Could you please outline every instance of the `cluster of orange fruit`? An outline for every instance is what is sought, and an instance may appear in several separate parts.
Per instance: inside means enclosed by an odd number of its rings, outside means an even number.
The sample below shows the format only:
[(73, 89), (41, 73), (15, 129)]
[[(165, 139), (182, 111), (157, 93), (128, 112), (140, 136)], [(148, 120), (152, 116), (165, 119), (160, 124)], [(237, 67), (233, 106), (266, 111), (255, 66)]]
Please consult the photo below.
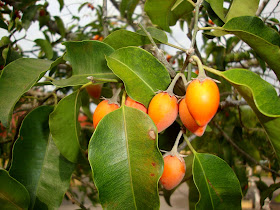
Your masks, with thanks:
[[(198, 136), (202, 136), (207, 125), (216, 113), (219, 105), (220, 97), (218, 86), (216, 84), (211, 78), (206, 77), (202, 80), (197, 78), (191, 81), (188, 85), (184, 98), (180, 100), (173, 94), (170, 94), (170, 91), (161, 91), (154, 96), (150, 102), (148, 108), (147, 108), (142, 104), (134, 100), (128, 96), (124, 105), (138, 109), (148, 114), (155, 124), (159, 132), (161, 132), (173, 124), (179, 115), (181, 121), (188, 130)], [(164, 188), (168, 190), (172, 189), (178, 185), (182, 180), (185, 173), (185, 162), (184, 160), (177, 151), (177, 145), (175, 150), (170, 152), (163, 156), (164, 162), (164, 170), (160, 181)], [(96, 109), (93, 115), (93, 125), (95, 129), (99, 122), (104, 116), (120, 107), (118, 103), (109, 99), (105, 99), (97, 105)]]

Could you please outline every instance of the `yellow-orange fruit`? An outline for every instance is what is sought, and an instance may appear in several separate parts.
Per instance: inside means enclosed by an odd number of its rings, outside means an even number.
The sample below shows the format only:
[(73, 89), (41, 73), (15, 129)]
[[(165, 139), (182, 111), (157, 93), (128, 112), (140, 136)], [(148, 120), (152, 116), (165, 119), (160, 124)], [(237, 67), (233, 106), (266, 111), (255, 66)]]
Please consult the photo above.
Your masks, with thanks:
[(202, 81), (198, 80), (200, 79), (195, 79), (188, 85), (185, 98), (186, 104), (191, 115), (199, 126), (203, 126), (209, 123), (209, 121), (213, 118), (217, 111), (219, 105), (220, 97), (218, 86), (216, 84), (212, 79), (208, 78), (207, 78)]
[(152, 99), (149, 105), (148, 110), (148, 114), (154, 122), (157, 127), (159, 133), (165, 129), (171, 125), (176, 119), (178, 115), (178, 101), (176, 97), (175, 96), (171, 96), (167, 93), (166, 92), (162, 92), (157, 94), (152, 98)]
[(184, 177), (186, 168), (184, 159), (182, 158), (179, 159), (177, 156), (166, 155), (168, 156), (164, 156), (164, 168), (163, 173), (160, 179), (160, 182), (165, 189), (170, 190), (177, 186), (182, 180)]
[(179, 116), (182, 122), (187, 129), (194, 134), (198, 136), (202, 136), (204, 133), (207, 126), (208, 125), (201, 126), (197, 125), (197, 124), (189, 112), (188, 108), (185, 101), (185, 98), (184, 98), (180, 101), (179, 106)]
[(86, 89), (89, 95), (93, 98), (99, 99), (101, 95), (102, 85), (100, 84), (94, 84), (86, 86)]
[(146, 113), (147, 113), (147, 108), (142, 104), (132, 99), (128, 96), (126, 99), (125, 104), (127, 106), (135, 108), (140, 110)]
[(110, 104), (108, 102), (110, 101), (106, 100), (102, 100), (104, 101), (100, 102), (96, 108), (94, 113), (93, 114), (93, 124), (94, 128), (96, 128), (99, 122), (104, 116), (113, 111), (119, 108), (119, 105), (114, 103)]

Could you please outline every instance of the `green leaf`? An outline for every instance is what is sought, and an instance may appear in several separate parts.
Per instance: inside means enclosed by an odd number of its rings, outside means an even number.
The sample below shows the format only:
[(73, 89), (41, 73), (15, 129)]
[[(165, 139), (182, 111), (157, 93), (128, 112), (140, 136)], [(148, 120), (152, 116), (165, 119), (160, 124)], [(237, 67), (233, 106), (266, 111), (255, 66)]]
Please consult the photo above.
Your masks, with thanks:
[(174, 26), (180, 18), (189, 13), (193, 11), (194, 7), (190, 2), (191, 1), (185, 0), (177, 0), (171, 9), (171, 11), (169, 23), (170, 26)]
[(193, 170), (193, 175), (195, 184), (198, 190), (200, 195), (200, 199), (196, 205), (196, 210), (203, 209), (222, 209), (220, 210), (229, 209), (241, 209), (241, 204), (242, 194), (239, 182), (235, 174), (232, 169), (228, 166), (226, 162), (218, 157), (210, 154), (198, 153), (194, 153)]
[(226, 22), (235, 17), (244, 16), (255, 16), (256, 13), (259, 5), (259, 0), (245, 0), (247, 1), (239, 0), (233, 0), (230, 8), (226, 16)]
[(65, 79), (58, 81), (52, 82), (58, 86), (72, 86), (72, 84), (77, 84), (81, 85), (86, 84), (89, 80), (85, 80), (87, 76), (92, 76), (95, 78), (112, 79), (116, 79), (116, 77), (108, 67), (105, 59), (105, 55), (110, 55), (114, 50), (113, 48), (106, 44), (102, 42), (96, 41), (72, 41), (70, 42), (65, 42), (64, 44), (66, 47), (66, 53), (64, 59), (68, 61), (72, 64), (72, 77), (77, 76), (78, 77)]
[(272, 85), (262, 79), (256, 74), (248, 70), (244, 69), (232, 69), (224, 72), (213, 72), (222, 77), (232, 84), (238, 91), (247, 102), (254, 111), (266, 132), (266, 136), (267, 135), (279, 160), (280, 160), (280, 144), (279, 140), (280, 126), (280, 101), (275, 90)]
[(171, 10), (173, 6), (177, 0), (147, 0), (145, 3), (144, 9), (147, 14), (151, 20), (153, 24), (157, 25), (167, 32), (170, 32), (170, 30), (169, 26), (171, 14)]
[(132, 16), (137, 5), (138, 5), (139, 1), (140, 0), (122, 0), (120, 4), (120, 9), (121, 15), (122, 17), (126, 17), (130, 23), (131, 21), (132, 23)]
[(225, 14), (223, 5), (224, 1), (225, 0), (206, 0), (210, 5), (212, 9), (220, 19), (221, 20), (224, 22), (225, 22)]
[(168, 73), (164, 66), (155, 58), (151, 54), (144, 50), (136, 47), (125, 47), (117, 50), (109, 56), (106, 57), (108, 65), (117, 76), (124, 82), (126, 90), (129, 96), (145, 105), (147, 108), (151, 99), (157, 91), (162, 90), (166, 90), (170, 82), (170, 78)]
[(50, 135), (48, 122), (49, 114), (53, 111), (53, 107), (45, 106), (41, 106), (28, 114), (24, 120), (20, 129), (19, 136), (13, 148), (13, 156), (10, 171), (10, 175), (16, 179), (25, 186), (29, 193), (31, 202), (30, 203), (29, 209), (57, 209), (61, 203), (65, 192), (69, 186), (72, 173), (74, 169), (75, 165), (64, 158), (56, 147)]
[(28, 7), (27, 7), (23, 14), (22, 19), (22, 24), (24, 29), (26, 30), (30, 27), (31, 23), (33, 20), (38, 11), (42, 6), (40, 5), (33, 5)]
[(63, 98), (58, 104), (55, 109), (50, 116), (50, 131), (52, 135), (54, 142), (61, 153), (66, 159), (72, 162), (76, 163), (79, 155), (80, 150), (79, 137), (80, 127), (78, 120), (79, 109), (81, 105), (81, 100), (79, 95), (80, 91), (78, 90), (73, 93)]
[[(137, 33), (129, 31), (122, 29), (110, 33), (112, 34), (109, 35), (102, 41), (109, 45), (115, 49), (117, 49), (130, 46), (141, 46), (152, 43), (150, 41), (142, 30), (137, 31)], [(156, 43), (167, 43), (168, 41), (167, 35), (161, 30), (154, 28), (147, 28), (146, 30), (150, 33)], [(126, 38), (124, 40), (123, 36), (124, 37)]]
[(16, 60), (5, 67), (2, 72), (0, 79), (0, 99), (1, 103), (0, 110), (0, 120), (6, 128), (9, 124), (14, 106), (21, 96), (31, 88), (45, 73), (49, 69), (51, 65), (51, 61), (36, 59), (26, 58), (22, 58)]
[(60, 11), (63, 9), (64, 5), (64, 0), (58, 0), (60, 7)]
[(37, 39), (34, 41), (39, 47), (40, 45), (41, 49), (45, 54), (45, 55), (49, 60), (52, 59), (53, 55), (53, 51), (52, 46), (49, 41), (42, 39)]
[(187, 183), (189, 188), (188, 198), (189, 200), (189, 208), (190, 210), (195, 209), (196, 204), (199, 200), (199, 193), (193, 180), (193, 178), (192, 178), (188, 180), (187, 179)]
[(280, 42), (280, 35), (274, 30), (264, 24), (261, 19), (257, 17), (245, 16), (233, 18), (229, 21), (222, 27), (218, 28), (213, 31), (215, 36), (215, 32), (220, 32), (222, 31), (228, 33), (234, 34), (245, 42), (272, 68), (276, 75), (279, 80), (280, 78), (280, 48), (279, 50)]
[(58, 29), (61, 36), (61, 37), (65, 37), (65, 33), (66, 33), (63, 21), (60, 17), (56, 16), (54, 16), (56, 24), (57, 24)]
[(30, 197), (28, 192), (24, 186), (15, 179), (10, 176), (6, 170), (0, 169), (0, 187), (1, 185), (0, 192), (0, 205), (2, 209), (28, 209), (28, 208), (30, 201)]
[(0, 28), (2, 28), (8, 30), (8, 27), (5, 22), (1, 19), (0, 20)]
[(262, 207), (264, 204), (264, 200), (268, 197), (272, 197), (274, 191), (275, 191), (280, 188), (280, 183), (275, 183), (277, 184), (272, 184), (265, 190), (261, 192), (261, 198), (260, 203)]
[(243, 90), (242, 93), (247, 95), (242, 95), (246, 100), (249, 104), (254, 103), (258, 110), (264, 115), (270, 117), (280, 117), (280, 100), (278, 96), (276, 91), (272, 85), (264, 80), (258, 75), (255, 73), (245, 69), (231, 69), (220, 73), (220, 77), (221, 76), (228, 81), (238, 90)]
[(157, 146), (157, 138), (158, 140), (157, 130), (153, 122), (149, 116), (143, 112), (127, 106), (122, 107), (106, 115), (99, 123), (89, 143), (89, 160), (93, 173), (94, 182), (98, 190), (100, 201), (104, 209), (159, 209), (158, 185), (158, 181), (163, 171), (163, 160)]

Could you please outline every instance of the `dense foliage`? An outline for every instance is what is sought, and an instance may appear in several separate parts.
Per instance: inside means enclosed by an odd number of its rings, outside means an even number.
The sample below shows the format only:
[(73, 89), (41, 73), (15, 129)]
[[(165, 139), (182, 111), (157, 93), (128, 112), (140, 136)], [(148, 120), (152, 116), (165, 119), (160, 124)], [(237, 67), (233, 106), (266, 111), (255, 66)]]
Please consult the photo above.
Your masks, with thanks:
[[(254, 0), (148, 0), (144, 1), (134, 0), (105, 1), (101, 4), (86, 2), (77, 6), (77, 16), (63, 0), (58, 0), (61, 12), (68, 9), (71, 22), (66, 24), (61, 16), (53, 16), (48, 1), (29, 0), (25, 1), (9, 0), (0, 2), (0, 30), (7, 35), (1, 37), (0, 46), (0, 206), (6, 209), (58, 209), (63, 199), (69, 199), (83, 209), (85, 198), (89, 199), (94, 205), (100, 203), (104, 209), (159, 209), (161, 195), (169, 205), (170, 197), (182, 183), (187, 182), (189, 189), (189, 209), (241, 209), (241, 201), (247, 193), (250, 180), (247, 170), (261, 167), (262, 170), (254, 170), (255, 181), (260, 193), (260, 201), (254, 204), (262, 206), (266, 198), (271, 199), (274, 191), (279, 188), (280, 131), (280, 101), (279, 97), (280, 49), (279, 21), (274, 17), (275, 7), (266, 15), (262, 14), (269, 1)], [(169, 179), (166, 169), (167, 161), (163, 159), (165, 151), (170, 151), (167, 155), (178, 158), (183, 174), (178, 174), (178, 183), (168, 185), (161, 178), (162, 174)], [(27, 38), (30, 27), (39, 24), (40, 34), (33, 41)], [(170, 43), (170, 39), (188, 39), (187, 47)], [(206, 85), (192, 92), (189, 88), (193, 78), (197, 83)], [(271, 177), (273, 184), (269, 186), (262, 180), (264, 176)], [(91, 14), (91, 20), (85, 24), (81, 24), (85, 14)], [(23, 41), (30, 42), (31, 50), (20, 46)], [(175, 34), (175, 30), (180, 29), (186, 36)], [(115, 8), (113, 14), (108, 13), (108, 6)], [(201, 102), (206, 90), (207, 102)], [(205, 80), (211, 80), (212, 84), (206, 84)], [(177, 170), (175, 166), (169, 170)]]

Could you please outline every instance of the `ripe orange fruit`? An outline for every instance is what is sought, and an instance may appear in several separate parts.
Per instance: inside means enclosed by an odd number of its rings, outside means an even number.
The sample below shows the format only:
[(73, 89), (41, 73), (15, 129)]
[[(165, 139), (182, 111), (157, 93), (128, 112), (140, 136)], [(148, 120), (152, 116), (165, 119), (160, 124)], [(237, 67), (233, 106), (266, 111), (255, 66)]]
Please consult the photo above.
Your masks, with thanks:
[(209, 24), (214, 25), (214, 23), (210, 18), (208, 21)]
[(102, 85), (100, 84), (94, 84), (86, 86), (86, 89), (88, 93), (92, 98), (99, 99), (101, 95)]
[(164, 168), (163, 173), (160, 179), (160, 183), (162, 184), (165, 189), (170, 190), (174, 188), (181, 182), (184, 177), (186, 168), (184, 159), (178, 155), (173, 156), (171, 155), (165, 155), (167, 156), (163, 156), (164, 162)]
[(109, 100), (106, 99), (104, 100), (98, 104), (93, 114), (93, 124), (94, 128), (96, 128), (99, 122), (104, 116), (113, 111), (119, 108), (120, 106), (118, 104), (114, 103), (110, 103)]
[(125, 104), (127, 106), (135, 108), (140, 110), (146, 113), (147, 113), (147, 108), (142, 104), (132, 99), (128, 96), (126, 99)]
[(153, 97), (149, 105), (148, 110), (148, 114), (154, 122), (157, 127), (159, 133), (171, 125), (176, 119), (178, 115), (178, 102), (176, 97), (174, 96), (170, 96), (168, 93), (164, 92), (160, 92)]
[(213, 118), (217, 111), (219, 105), (220, 97), (218, 86), (216, 84), (213, 80), (209, 78), (206, 78), (201, 81), (198, 79), (194, 79), (188, 86), (186, 92), (185, 101), (189, 111), (191, 115), (199, 126), (203, 126), (209, 123), (209, 121)]
[[(166, 57), (167, 61), (170, 62), (170, 61), (172, 57), (172, 56), (168, 54)], [(174, 64), (175, 64), (175, 60), (171, 63)]]
[(98, 34), (94, 36), (93, 39), (94, 40), (98, 40), (100, 38), (100, 34), (99, 36)]
[(197, 124), (189, 112), (188, 108), (185, 101), (185, 98), (184, 98), (180, 101), (179, 106), (179, 116), (182, 122), (187, 129), (191, 132), (197, 136), (201, 136), (203, 135), (205, 130), (207, 126), (208, 125), (202, 126), (197, 125)]

